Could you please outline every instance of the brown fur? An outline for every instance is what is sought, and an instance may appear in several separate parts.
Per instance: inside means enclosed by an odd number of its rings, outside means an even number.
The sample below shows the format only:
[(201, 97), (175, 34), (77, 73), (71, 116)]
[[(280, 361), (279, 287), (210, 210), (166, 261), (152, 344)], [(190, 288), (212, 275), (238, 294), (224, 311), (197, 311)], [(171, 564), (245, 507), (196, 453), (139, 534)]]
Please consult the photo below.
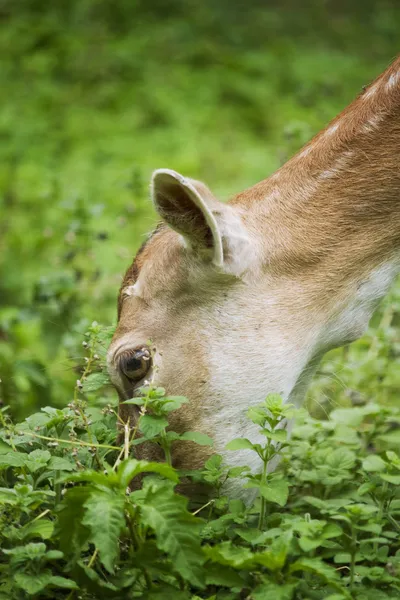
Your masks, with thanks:
[[(345, 303), (373, 269), (391, 259), (400, 248), (400, 57), (326, 128), (272, 176), (233, 198), (230, 203), (241, 210), (246, 228), (254, 239), (262, 239), (262, 270), (271, 279), (271, 293), (276, 292), (283, 320), (295, 312), (299, 322), (308, 320), (310, 312), (318, 319), (327, 319), (341, 302)], [(113, 343), (131, 332), (144, 344), (148, 330), (153, 332), (153, 342), (169, 348), (168, 356), (164, 356), (168, 381), (162, 382), (168, 392), (187, 394), (191, 402), (171, 417), (171, 428), (179, 432), (192, 428), (212, 433), (212, 406), (204, 403), (209, 387), (209, 368), (204, 350), (207, 346), (201, 330), (197, 331), (196, 320), (204, 297), (223, 297), (217, 274), (213, 282), (210, 269), (203, 285), (200, 270), (187, 255), (177, 234), (168, 227), (161, 227), (141, 249), (125, 276), (119, 295), (119, 322)], [(181, 468), (198, 468), (209, 455), (211, 450), (182, 444), (175, 447), (174, 463)], [(147, 283), (140, 296), (129, 302), (124, 302), (124, 289), (137, 281), (139, 271)], [(121, 407), (121, 415), (136, 422), (137, 416), (131, 408)], [(139, 447), (139, 455), (151, 459), (158, 458), (153, 450)], [(180, 366), (180, 353), (191, 360), (191, 372)], [(179, 349), (175, 348), (174, 342), (177, 325), (182, 342)], [(191, 287), (191, 271), (197, 269), (196, 290)], [(120, 397), (129, 397), (130, 390), (126, 390)], [(303, 307), (308, 307), (308, 313), (302, 317)], [(218, 407), (218, 397), (215, 401), (215, 411)]]

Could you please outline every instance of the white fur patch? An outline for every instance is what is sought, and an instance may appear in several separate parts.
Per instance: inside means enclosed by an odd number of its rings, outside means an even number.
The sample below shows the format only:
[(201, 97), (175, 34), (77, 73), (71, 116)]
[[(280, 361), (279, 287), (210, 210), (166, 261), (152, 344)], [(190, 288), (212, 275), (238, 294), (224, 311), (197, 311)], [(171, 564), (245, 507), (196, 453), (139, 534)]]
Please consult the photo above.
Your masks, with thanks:
[(399, 83), (400, 79), (400, 71), (398, 71), (396, 72), (391, 74), (386, 84), (385, 88), (388, 92), (389, 91), (392, 89)]
[(330, 136), (334, 134), (338, 129), (339, 127), (339, 123), (337, 123), (331, 126), (326, 130), (325, 135)]
[(313, 147), (313, 145), (310, 145), (302, 150), (298, 156), (298, 158), (303, 158), (307, 156), (311, 151)]
[(369, 133), (375, 131), (383, 119), (382, 115), (377, 114), (373, 116), (370, 119), (362, 125), (361, 128), (364, 133)]
[(335, 177), (341, 174), (344, 170), (350, 166), (350, 163), (354, 153), (351, 151), (346, 151), (339, 155), (330, 168), (325, 170), (319, 174), (318, 178), (323, 180), (326, 179), (330, 179)]

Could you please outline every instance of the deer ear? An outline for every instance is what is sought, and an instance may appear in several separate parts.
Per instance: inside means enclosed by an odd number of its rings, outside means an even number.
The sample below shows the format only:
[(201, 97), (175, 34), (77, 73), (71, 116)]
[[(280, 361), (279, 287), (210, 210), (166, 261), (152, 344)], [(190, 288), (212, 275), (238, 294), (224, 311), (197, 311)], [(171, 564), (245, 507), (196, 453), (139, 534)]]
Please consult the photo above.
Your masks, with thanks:
[(221, 267), (224, 261), (222, 235), (218, 222), (218, 217), (224, 205), (216, 199), (211, 192), (204, 184), (185, 177), (172, 170), (166, 169), (159, 169), (153, 173), (151, 188), (153, 202), (158, 213), (169, 226), (183, 236), (190, 247), (196, 250), (207, 250), (212, 251), (214, 264)]

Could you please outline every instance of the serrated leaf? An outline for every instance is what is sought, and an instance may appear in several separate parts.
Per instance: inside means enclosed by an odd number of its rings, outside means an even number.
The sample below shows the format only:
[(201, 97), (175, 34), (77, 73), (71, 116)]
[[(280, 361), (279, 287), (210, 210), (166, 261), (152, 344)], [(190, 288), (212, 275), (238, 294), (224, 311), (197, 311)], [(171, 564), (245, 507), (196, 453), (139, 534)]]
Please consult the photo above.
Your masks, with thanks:
[(251, 597), (255, 600), (292, 600), (293, 598), (294, 592), (297, 584), (284, 584), (280, 585), (272, 582), (268, 582), (261, 585), (256, 588), (252, 593)]
[(144, 414), (139, 421), (139, 429), (147, 439), (153, 438), (159, 435), (168, 425), (168, 420), (162, 416), (157, 416)]
[(283, 507), (287, 503), (289, 491), (289, 489), (287, 481), (283, 479), (272, 479), (265, 484), (260, 485), (260, 493), (264, 498), (270, 502), (274, 502)]
[(236, 438), (227, 443), (225, 447), (226, 450), (234, 450), (249, 449), (253, 449), (253, 445), (248, 439), (244, 438)]
[(85, 504), (93, 490), (85, 486), (77, 486), (67, 491), (59, 508), (58, 513), (57, 529), (60, 540), (60, 548), (68, 557), (72, 556), (74, 560), (78, 557), (81, 551), (86, 545), (90, 535), (90, 530), (82, 523), (85, 513), (84, 503)]
[(338, 579), (338, 574), (335, 569), (321, 560), (316, 558), (301, 558), (294, 563), (290, 566), (289, 571), (291, 573), (298, 571), (304, 571), (313, 573), (327, 581), (334, 581)]
[(94, 544), (99, 553), (99, 557), (104, 566), (110, 573), (114, 573), (114, 564), (119, 552), (119, 537), (125, 525), (124, 507), (125, 503), (125, 499), (123, 495), (114, 492), (110, 490), (100, 491), (100, 490), (93, 493), (86, 501), (84, 505), (85, 513), (81, 523), (88, 528), (90, 532), (90, 539)]
[(241, 569), (248, 565), (253, 565), (254, 554), (247, 548), (240, 546), (234, 546), (229, 540), (216, 545), (203, 547), (204, 553), (208, 560), (221, 565), (228, 566), (238, 569)]
[(45, 589), (52, 579), (51, 571), (47, 570), (43, 572), (38, 574), (30, 574), (22, 572), (18, 572), (14, 574), (14, 581), (17, 587), (25, 591), (29, 595), (36, 595), (41, 591)]
[(213, 444), (213, 440), (207, 435), (200, 432), (192, 431), (191, 431), (183, 433), (180, 437), (180, 440), (185, 440), (194, 442), (199, 445), (206, 446), (212, 446)]
[(110, 384), (110, 380), (109, 376), (107, 372), (99, 372), (97, 373), (93, 373), (87, 376), (84, 380), (82, 386), (82, 391), (85, 393), (89, 393), (94, 392), (100, 389), (104, 386)]
[(202, 522), (187, 511), (187, 500), (181, 496), (175, 495), (169, 486), (156, 486), (152, 485), (147, 490), (146, 496), (140, 510), (142, 523), (152, 529), (155, 533), (158, 548), (168, 554), (176, 571), (187, 581), (202, 588), (204, 587), (204, 575), (202, 569), (204, 558), (201, 548), (199, 534)]

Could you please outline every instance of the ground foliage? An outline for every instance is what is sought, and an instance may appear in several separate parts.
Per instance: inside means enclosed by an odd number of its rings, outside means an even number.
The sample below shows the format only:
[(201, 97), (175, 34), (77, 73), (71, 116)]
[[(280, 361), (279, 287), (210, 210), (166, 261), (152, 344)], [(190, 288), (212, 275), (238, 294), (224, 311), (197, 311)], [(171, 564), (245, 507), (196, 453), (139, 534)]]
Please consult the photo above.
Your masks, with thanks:
[[(168, 167), (205, 181), (222, 200), (269, 175), (339, 111), (397, 54), (400, 7), (396, 0), (354, 2), (307, 0), (299, 5), (295, 0), (231, 2), (206, 0), (202, 2), (119, 0), (62, 0), (51, 3), (44, 0), (3, 0), (0, 4), (0, 215), (0, 401), (9, 406), (18, 420), (45, 405), (65, 407), (81, 364), (79, 348), (83, 333), (94, 319), (111, 324), (115, 318), (116, 293), (124, 270), (156, 219), (148, 199), (148, 184), (153, 168)], [(326, 363), (315, 396), (319, 403), (348, 401), (346, 389), (375, 398), (378, 385), (380, 401), (393, 402), (399, 383), (390, 355), (398, 351), (391, 311), (379, 330), (343, 355), (340, 351)]]
[[(212, 2), (89, 0), (49, 3), (42, 0), (4, 0), (0, 5), (0, 82), (2, 93), (0, 116), (0, 548), (0, 599), (51, 598), (79, 599), (121, 598), (250, 598), (254, 600), (383, 600), (400, 597), (399, 534), (399, 354), (400, 290), (395, 286), (359, 342), (329, 354), (320, 368), (309, 396), (313, 417), (298, 413), (291, 441), (276, 426), (288, 411), (274, 395), (247, 415), (265, 431), (266, 446), (254, 448), (265, 464), (276, 452), (283, 456), (277, 473), (250, 474), (246, 467), (228, 470), (217, 455), (209, 460), (203, 471), (189, 476), (209, 484), (213, 500), (203, 508), (190, 504), (173, 490), (183, 475), (167, 464), (177, 435), (166, 429), (168, 414), (186, 400), (182, 398), (165, 399), (162, 389), (146, 388), (138, 404), (143, 413), (139, 430), (117, 441), (116, 399), (105, 371), (105, 353), (113, 327), (101, 327), (92, 320), (114, 323), (116, 294), (123, 270), (155, 221), (148, 199), (148, 183), (152, 168), (167, 166), (207, 182), (221, 199), (269, 175), (338, 112), (397, 54), (400, 7), (396, 1), (330, 2), (269, 2)], [(162, 447), (167, 460), (162, 464), (150, 464), (133, 459), (139, 432)], [(240, 477), (250, 504), (224, 497), (224, 481)], [(203, 444), (212, 442), (197, 432), (187, 432), (179, 438)], [(142, 488), (129, 494), (128, 482), (145, 473)], [(233, 452), (252, 443), (241, 439), (230, 444)]]
[[(254, 473), (245, 465), (228, 469), (219, 455), (212, 455), (202, 470), (181, 473), (171, 466), (171, 448), (178, 439), (211, 446), (212, 440), (198, 432), (177, 433), (168, 429), (168, 414), (188, 401), (181, 396), (165, 397), (165, 391), (150, 383), (142, 388), (141, 395), (126, 402), (137, 406), (141, 416), (134, 430), (121, 421), (122, 439), (117, 443), (117, 408), (100, 394), (108, 378), (101, 368), (104, 356), (101, 349), (111, 332), (94, 322), (85, 336), (86, 367), (76, 386), (73, 400), (63, 409), (46, 407), (16, 425), (8, 418), (6, 409), (1, 412), (0, 449), (0, 600), (18, 600), (47, 598), (88, 599), (111, 598), (176, 599), (319, 600), (387, 600), (400, 597), (400, 456), (400, 410), (371, 403), (356, 407), (335, 409), (328, 420), (318, 420), (283, 403), (279, 395), (269, 395), (264, 403), (249, 409), (247, 417), (257, 424), (266, 441), (259, 445), (241, 437), (226, 444), (229, 451), (248, 449), (258, 454), (263, 467), (260, 473)], [(177, 482), (189, 479), (208, 486), (210, 497), (202, 506), (194, 508), (195, 497), (190, 502), (174, 490)], [(144, 442), (157, 444), (164, 451), (165, 462), (154, 463), (134, 459), (135, 446)], [(241, 479), (244, 500), (226, 497), (223, 487), (230, 478)], [(297, 421), (290, 441), (281, 425), (286, 418)], [(281, 465), (273, 474), (267, 471), (267, 463), (280, 455)], [(141, 485), (129, 487), (140, 475)]]

